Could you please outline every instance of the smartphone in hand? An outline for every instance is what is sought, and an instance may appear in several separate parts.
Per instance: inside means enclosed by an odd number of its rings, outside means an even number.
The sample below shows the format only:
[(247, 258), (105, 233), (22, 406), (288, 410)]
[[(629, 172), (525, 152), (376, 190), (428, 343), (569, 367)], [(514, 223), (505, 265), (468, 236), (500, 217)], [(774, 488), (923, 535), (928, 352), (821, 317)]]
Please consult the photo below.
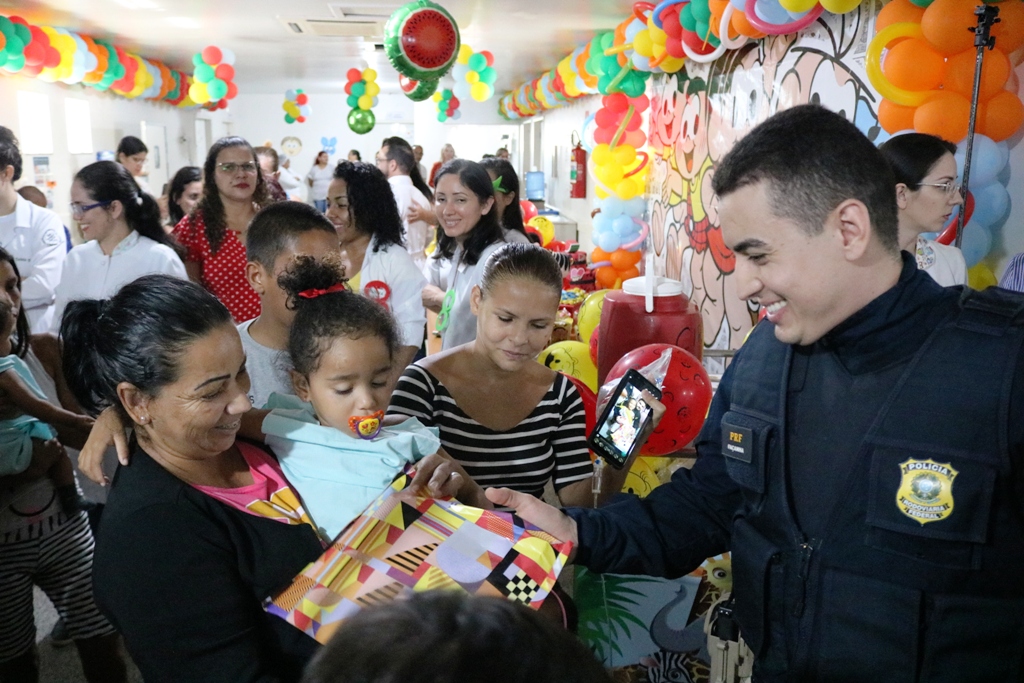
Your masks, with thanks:
[(634, 369), (629, 369), (621, 379), (608, 403), (599, 417), (594, 430), (587, 442), (592, 450), (615, 468), (621, 469), (640, 445), (640, 438), (652, 418), (652, 407), (642, 398), (642, 392), (646, 390), (660, 401), (661, 391)]

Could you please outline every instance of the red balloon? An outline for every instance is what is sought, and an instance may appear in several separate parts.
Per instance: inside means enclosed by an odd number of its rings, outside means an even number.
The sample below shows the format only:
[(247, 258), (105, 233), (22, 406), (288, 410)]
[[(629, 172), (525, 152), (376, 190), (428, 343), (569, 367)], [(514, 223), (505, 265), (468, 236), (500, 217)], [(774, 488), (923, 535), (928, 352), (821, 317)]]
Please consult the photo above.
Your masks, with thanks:
[[(947, 227), (937, 236), (936, 241), (945, 245), (949, 245), (954, 242), (956, 235), (956, 228), (958, 220), (958, 212), (954, 212)], [(972, 218), (975, 205), (975, 199), (972, 192), (969, 192), (965, 201), (965, 216), (964, 225), (966, 226)]]
[(223, 55), (220, 48), (211, 45), (203, 49), (201, 53), (204, 62), (209, 65), (216, 65), (220, 63)]
[(236, 97), (238, 93), (237, 85), (232, 81), (226, 82), (227, 88), (227, 92), (224, 99), (232, 99)]
[(308, 101), (308, 96), (304, 93), (300, 93), (296, 98), (296, 103), (299, 105), (305, 105)]
[(529, 220), (538, 215), (538, 211), (535, 205), (528, 200), (520, 200), (520, 205), (522, 210), (524, 223), (527, 223)]
[(493, 66), (494, 62), (494, 56), (490, 51), (484, 50), (479, 53), (484, 56), (487, 66)]
[(219, 64), (215, 69), (215, 77), (225, 81), (231, 81), (235, 74), (234, 66), (227, 64)]
[(348, 95), (352, 95), (351, 91), (353, 83), (352, 82), (348, 82), (344, 87), (344, 92)]
[(596, 406), (597, 398), (594, 392), (584, 383), (580, 380), (566, 373), (562, 373), (565, 377), (571, 381), (578, 391), (581, 397), (584, 407), (586, 427), (586, 432), (588, 436), (593, 430), (596, 424)]
[(453, 95), (449, 100), (449, 104), (452, 109), (457, 109), (460, 105), (460, 100)]
[(666, 349), (671, 350), (671, 361), (662, 389), (662, 402), (666, 407), (666, 413), (640, 452), (645, 455), (663, 456), (680, 451), (695, 439), (703, 425), (713, 394), (710, 380), (700, 361), (687, 351), (679, 347), (666, 344), (650, 344), (636, 349), (626, 354), (614, 365), (605, 379), (605, 383), (617, 381), (630, 368), (640, 369), (656, 361)]
[(359, 82), (362, 78), (362, 74), (360, 70), (355, 68), (351, 68), (346, 72), (346, 77), (349, 82)]

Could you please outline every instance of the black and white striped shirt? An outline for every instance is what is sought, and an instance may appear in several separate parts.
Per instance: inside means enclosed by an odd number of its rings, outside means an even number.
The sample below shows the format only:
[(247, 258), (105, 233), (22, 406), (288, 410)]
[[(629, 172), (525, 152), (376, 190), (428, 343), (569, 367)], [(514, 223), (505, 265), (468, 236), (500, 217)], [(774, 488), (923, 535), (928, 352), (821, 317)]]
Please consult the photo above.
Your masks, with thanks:
[(421, 366), (415, 364), (408, 367), (399, 381), (391, 400), (388, 413), (415, 417), (428, 426), (437, 426), (443, 448), (463, 466), (469, 475), (483, 487), (503, 486), (540, 497), (547, 480), (552, 479), (556, 490), (592, 475), (592, 467), (586, 442), (585, 419), (583, 403), (574, 385), (562, 374), (557, 372), (550, 388), (532, 412), (516, 426), (506, 431), (496, 431), (483, 426), (465, 413), (440, 381)]

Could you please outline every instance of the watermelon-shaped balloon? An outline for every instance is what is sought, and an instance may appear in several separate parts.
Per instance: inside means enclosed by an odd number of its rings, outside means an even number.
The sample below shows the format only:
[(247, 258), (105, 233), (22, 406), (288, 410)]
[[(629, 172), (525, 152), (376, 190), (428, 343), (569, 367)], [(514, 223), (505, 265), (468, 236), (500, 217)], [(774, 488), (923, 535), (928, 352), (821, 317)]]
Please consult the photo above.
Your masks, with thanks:
[(401, 7), (392, 14), (385, 27), (385, 49), (390, 62), (399, 73), (418, 81), (437, 81), (450, 69), (457, 57), (460, 45), (459, 30), (453, 18), (444, 8), (429, 0), (417, 0)]
[(399, 74), (399, 84), (401, 89), (405, 95), (414, 101), (423, 101), (429, 99), (437, 89), (439, 82), (438, 80), (430, 80), (418, 81)]

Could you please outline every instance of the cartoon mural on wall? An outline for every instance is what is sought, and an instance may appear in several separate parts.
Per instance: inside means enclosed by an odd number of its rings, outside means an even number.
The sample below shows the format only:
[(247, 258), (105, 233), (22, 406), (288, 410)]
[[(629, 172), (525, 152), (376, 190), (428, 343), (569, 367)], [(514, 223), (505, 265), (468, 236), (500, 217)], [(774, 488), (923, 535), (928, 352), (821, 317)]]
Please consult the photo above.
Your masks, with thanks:
[(718, 220), (717, 199), (711, 187), (715, 166), (741, 136), (775, 112), (800, 104), (820, 102), (845, 115), (877, 144), (889, 136), (877, 125), (877, 96), (867, 83), (863, 60), (876, 8), (867, 2), (857, 10), (841, 16), (829, 15), (804, 33), (770, 37), (748, 45), (710, 64), (687, 63), (687, 69), (677, 75), (659, 76), (654, 83), (650, 124), (651, 171), (649, 185), (651, 229), (658, 273), (683, 281), (703, 315), (705, 347), (719, 349), (737, 349), (756, 320), (757, 309), (741, 300), (733, 274), (736, 258), (724, 243)]

